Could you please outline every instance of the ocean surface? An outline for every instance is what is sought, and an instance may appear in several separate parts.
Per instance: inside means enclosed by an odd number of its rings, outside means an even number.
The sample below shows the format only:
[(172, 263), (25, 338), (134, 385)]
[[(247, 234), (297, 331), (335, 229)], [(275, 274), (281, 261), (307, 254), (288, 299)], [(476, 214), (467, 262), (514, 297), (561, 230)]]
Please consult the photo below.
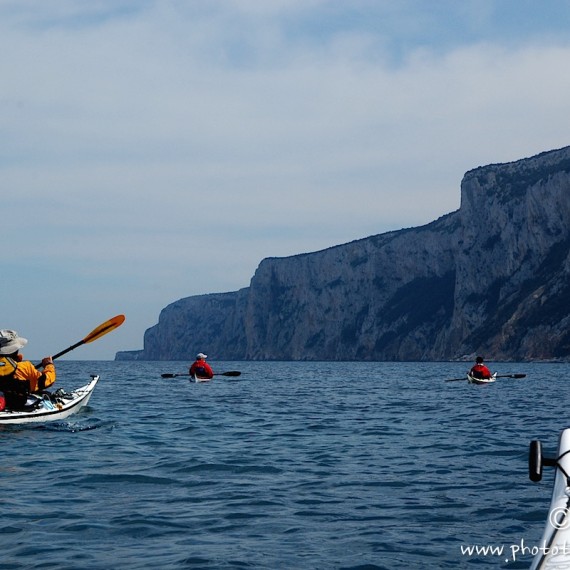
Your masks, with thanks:
[[(239, 378), (218, 376), (209, 384), (192, 384), (185, 378), (162, 379), (160, 373), (185, 373), (188, 364), (179, 362), (148, 363), (57, 361), (58, 386), (70, 390), (86, 383), (92, 372), (102, 376), (87, 408), (63, 422), (38, 426), (0, 427), (0, 569), (114, 570), (157, 569), (335, 569), (528, 568), (546, 522), (553, 481), (553, 470), (547, 469), (540, 484), (528, 479), (528, 450), (530, 439), (541, 439), (545, 452), (555, 453), (560, 430), (570, 425), (570, 364), (490, 363), (499, 374), (525, 373), (526, 379), (499, 378), (494, 385), (478, 386), (444, 380), (463, 376), (469, 365), (458, 363), (370, 363), (212, 362), (215, 371), (241, 370)], [(497, 549), (477, 552), (474, 547)]]

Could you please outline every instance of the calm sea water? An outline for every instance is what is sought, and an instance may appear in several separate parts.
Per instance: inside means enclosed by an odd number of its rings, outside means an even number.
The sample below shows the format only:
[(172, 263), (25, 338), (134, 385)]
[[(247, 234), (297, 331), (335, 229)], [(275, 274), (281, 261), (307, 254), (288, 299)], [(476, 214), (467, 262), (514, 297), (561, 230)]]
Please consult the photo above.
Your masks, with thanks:
[[(500, 379), (493, 385), (481, 387), (443, 380), (463, 375), (468, 365), (453, 363), (288, 363), (212, 362), (215, 371), (242, 370), (240, 378), (218, 377), (210, 384), (190, 384), (185, 378), (161, 379), (161, 372), (185, 372), (186, 363), (59, 362), (57, 385), (69, 389), (85, 384), (91, 372), (102, 377), (87, 409), (63, 423), (40, 426), (0, 428), (1, 464), (0, 569), (82, 570), (238, 568), (263, 569), (325, 569), (528, 568), (532, 555), (515, 553), (517, 548), (538, 545), (546, 519), (554, 477), (550, 470), (539, 485), (528, 481), (528, 446), (531, 439), (542, 439), (545, 450), (555, 452), (560, 430), (570, 425), (570, 364), (498, 364), (491, 368), (502, 373), (527, 373), (524, 380)], [(470, 554), (464, 549), (474, 545), (503, 547), (503, 554)]]

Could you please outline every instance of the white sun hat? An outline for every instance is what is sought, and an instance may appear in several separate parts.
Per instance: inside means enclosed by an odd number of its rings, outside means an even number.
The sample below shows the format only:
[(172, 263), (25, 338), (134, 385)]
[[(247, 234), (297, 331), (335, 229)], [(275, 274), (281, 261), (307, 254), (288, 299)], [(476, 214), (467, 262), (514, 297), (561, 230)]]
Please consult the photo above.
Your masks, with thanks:
[(0, 332), (0, 355), (9, 355), (14, 353), (18, 351), (26, 345), (28, 341), (25, 338), (19, 337), (17, 332), (13, 330), (6, 329), (2, 329)]

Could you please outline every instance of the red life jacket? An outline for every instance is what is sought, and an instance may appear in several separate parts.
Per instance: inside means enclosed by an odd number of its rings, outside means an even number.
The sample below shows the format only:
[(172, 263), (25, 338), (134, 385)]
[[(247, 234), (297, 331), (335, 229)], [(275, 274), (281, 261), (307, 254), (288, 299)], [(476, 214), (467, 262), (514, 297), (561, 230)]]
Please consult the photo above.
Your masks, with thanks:
[(471, 373), (473, 377), (482, 379), (489, 378), (493, 375), (492, 374), (488, 368), (484, 365), (482, 364), (477, 364), (471, 368)]

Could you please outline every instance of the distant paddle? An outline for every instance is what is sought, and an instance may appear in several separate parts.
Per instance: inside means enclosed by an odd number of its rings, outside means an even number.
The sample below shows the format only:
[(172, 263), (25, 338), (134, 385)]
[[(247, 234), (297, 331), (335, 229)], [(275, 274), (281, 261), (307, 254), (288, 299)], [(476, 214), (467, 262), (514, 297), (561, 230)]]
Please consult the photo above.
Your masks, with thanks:
[(60, 352), (52, 356), (53, 360), (62, 356), (80, 346), (95, 341), (120, 326), (125, 320), (125, 315), (117, 315), (100, 325), (92, 331), (84, 338), (80, 341)]
[[(228, 372), (219, 373), (215, 373), (214, 376), (229, 376), (233, 377), (240, 376), (242, 372), (238, 371), (226, 371)], [(164, 373), (160, 375), (163, 378), (173, 378), (181, 376), (190, 376), (190, 374), (188, 373)]]
[[(509, 374), (507, 375), (498, 375), (494, 377), (497, 378), (516, 378), (518, 379), (527, 377), (526, 376), (526, 374)], [(445, 382), (463, 381), (467, 380), (466, 376), (465, 376), (461, 378), (446, 379)]]

